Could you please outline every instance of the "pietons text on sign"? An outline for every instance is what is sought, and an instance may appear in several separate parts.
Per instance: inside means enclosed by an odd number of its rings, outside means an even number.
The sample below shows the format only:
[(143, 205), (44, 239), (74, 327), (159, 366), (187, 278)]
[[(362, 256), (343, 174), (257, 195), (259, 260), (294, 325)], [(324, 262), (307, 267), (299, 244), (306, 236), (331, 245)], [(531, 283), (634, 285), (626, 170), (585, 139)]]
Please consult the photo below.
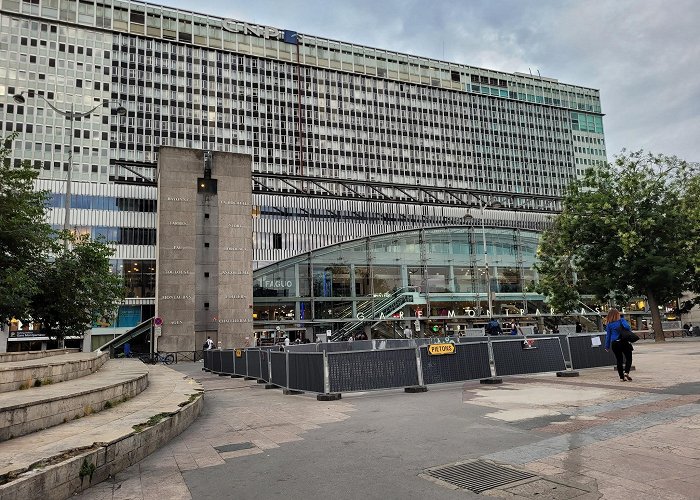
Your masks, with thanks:
[(442, 343), (438, 344), (430, 344), (428, 347), (428, 354), (433, 355), (455, 354), (455, 345), (452, 343)]

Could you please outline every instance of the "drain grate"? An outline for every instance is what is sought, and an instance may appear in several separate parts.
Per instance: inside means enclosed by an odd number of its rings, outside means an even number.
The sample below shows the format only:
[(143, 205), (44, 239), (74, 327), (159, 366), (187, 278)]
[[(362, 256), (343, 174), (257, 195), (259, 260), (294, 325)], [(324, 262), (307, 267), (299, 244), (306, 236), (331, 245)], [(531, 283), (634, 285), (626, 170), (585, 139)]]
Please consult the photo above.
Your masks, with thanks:
[(478, 493), (519, 481), (538, 477), (538, 475), (480, 460), (475, 460), (426, 469), (425, 474), (439, 480), (463, 489)]

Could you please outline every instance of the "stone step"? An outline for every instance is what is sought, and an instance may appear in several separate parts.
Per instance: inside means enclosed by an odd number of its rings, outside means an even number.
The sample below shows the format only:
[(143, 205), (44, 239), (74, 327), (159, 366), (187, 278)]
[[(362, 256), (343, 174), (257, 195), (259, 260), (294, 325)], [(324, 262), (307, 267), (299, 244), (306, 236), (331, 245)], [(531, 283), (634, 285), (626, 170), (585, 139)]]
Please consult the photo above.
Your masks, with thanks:
[(102, 410), (125, 399), (133, 398), (148, 386), (148, 367), (136, 359), (127, 360), (110, 360), (97, 372), (75, 380), (17, 391), (0, 394), (0, 442), (67, 422)]
[[(0, 498), (7, 500), (38, 498), (45, 500), (68, 498), (74, 494), (113, 475), (148, 455), (184, 430), (198, 415), (202, 407), (201, 385), (180, 373), (161, 365), (147, 366), (142, 364), (148, 371), (149, 386), (134, 398), (98, 413), (54, 427), (0, 443)], [(85, 463), (92, 465), (90, 475), (80, 473)]]
[(52, 350), (29, 351), (17, 352), (10, 352), (0, 353), (0, 363), (16, 361), (21, 361), (33, 359), (39, 359), (47, 357), (80, 352), (80, 349), (54, 349)]
[(0, 364), (0, 393), (7, 392), (76, 379), (94, 373), (109, 359), (109, 354), (96, 352), (84, 353), (77, 352), (68, 354), (60, 354), (42, 358), (17, 361), (9, 361)]

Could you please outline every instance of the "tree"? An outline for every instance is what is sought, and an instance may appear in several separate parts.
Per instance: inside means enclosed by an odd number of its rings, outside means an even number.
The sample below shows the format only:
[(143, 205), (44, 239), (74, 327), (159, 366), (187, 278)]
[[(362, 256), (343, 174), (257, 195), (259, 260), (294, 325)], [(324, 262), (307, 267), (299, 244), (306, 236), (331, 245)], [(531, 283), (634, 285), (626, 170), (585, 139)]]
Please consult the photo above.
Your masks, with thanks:
[(19, 168), (12, 168), (10, 160), (10, 146), (17, 134), (13, 134), (3, 141), (0, 151), (0, 291), (0, 322), (7, 323), (13, 316), (27, 318), (32, 295), (37, 292), (36, 271), (53, 246), (52, 230), (45, 220), (45, 206), (46, 194), (33, 190), (33, 182), (38, 173), (25, 163)]
[(536, 267), (540, 275), (539, 291), (545, 295), (552, 306), (563, 313), (573, 310), (582, 293), (593, 294), (602, 300), (620, 303), (634, 296), (646, 296), (651, 314), (657, 342), (664, 340), (659, 305), (677, 299), (683, 291), (700, 291), (700, 265), (698, 236), (700, 225), (700, 205), (692, 189), (700, 190), (696, 166), (674, 157), (652, 154), (639, 151), (619, 155), (614, 163), (588, 170), (583, 179), (571, 183), (564, 199), (563, 210), (544, 233), (541, 239)]
[[(10, 162), (10, 147), (15, 135), (11, 135), (0, 148), (0, 288), (0, 322), (8, 323), (13, 316), (25, 321), (41, 322), (43, 331), (61, 340), (68, 334), (81, 335), (99, 317), (113, 315), (116, 304), (124, 298), (123, 280), (110, 271), (109, 259), (113, 252), (105, 243), (90, 240), (88, 236), (78, 237), (70, 233), (56, 233), (46, 222), (46, 193), (34, 191), (33, 183), (38, 174), (26, 163), (14, 169)], [(58, 243), (57, 238), (72, 242), (68, 249)]]
[(110, 272), (109, 259), (113, 252), (109, 247), (101, 242), (92, 240), (86, 235), (77, 237), (70, 235), (65, 235), (72, 243), (70, 250), (62, 247), (52, 259), (44, 261), (38, 274), (38, 292), (33, 296), (31, 308), (34, 319), (40, 322), (47, 336), (58, 338), (60, 344), (65, 336), (72, 335), (80, 336), (100, 317), (113, 315), (115, 304), (124, 299), (124, 288), (122, 278)]

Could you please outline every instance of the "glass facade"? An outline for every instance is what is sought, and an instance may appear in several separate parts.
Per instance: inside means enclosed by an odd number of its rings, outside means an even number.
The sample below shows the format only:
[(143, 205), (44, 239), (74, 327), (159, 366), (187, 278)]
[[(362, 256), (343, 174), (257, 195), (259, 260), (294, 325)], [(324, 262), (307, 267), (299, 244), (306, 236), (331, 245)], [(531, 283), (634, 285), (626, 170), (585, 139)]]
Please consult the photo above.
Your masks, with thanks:
[(529, 290), (537, 278), (533, 268), (539, 233), (514, 229), (485, 228), (487, 245), (484, 253), (482, 227), (455, 227), (414, 230), (360, 239), (319, 250), (257, 270), (254, 274), (254, 320), (258, 328), (267, 329), (276, 324), (295, 324), (316, 327), (336, 323), (336, 327), (351, 322), (373, 323), (388, 319), (425, 320), (440, 318), (467, 323), (488, 317), (488, 292), (492, 294), (493, 316), (533, 314), (539, 309), (546, 310), (541, 297)]

